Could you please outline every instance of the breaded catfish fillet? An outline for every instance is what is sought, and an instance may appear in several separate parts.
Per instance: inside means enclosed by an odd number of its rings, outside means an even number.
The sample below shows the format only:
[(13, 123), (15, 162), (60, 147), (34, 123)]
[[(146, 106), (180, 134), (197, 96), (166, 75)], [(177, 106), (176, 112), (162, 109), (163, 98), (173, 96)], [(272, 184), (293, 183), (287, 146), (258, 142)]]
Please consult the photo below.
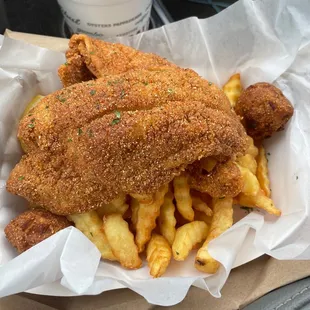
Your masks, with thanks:
[(105, 75), (117, 75), (131, 70), (154, 69), (165, 66), (170, 67), (176, 67), (175, 65), (160, 57), (154, 54), (142, 52), (121, 44), (115, 43), (111, 43), (91, 38), (82, 34), (71, 36), (69, 44), (69, 49), (66, 54), (67, 62), (59, 68), (59, 76), (64, 86), (65, 87), (95, 78), (99, 78)]
[(230, 105), (224, 93), (213, 84), (201, 78), (193, 70), (174, 67), (172, 68), (164, 68), (153, 71), (142, 70), (129, 72), (116, 76), (106, 76), (98, 80), (73, 85), (58, 91), (43, 98), (37, 106), (21, 120), (18, 133), (20, 139), (28, 153), (38, 148), (45, 149), (50, 148), (52, 144), (57, 144), (57, 137), (69, 128), (78, 128), (84, 126), (93, 120), (116, 110), (123, 111), (148, 110), (170, 102), (183, 102), (198, 101), (210, 108), (223, 111), (236, 122), (236, 116), (231, 110)]
[(9, 242), (15, 247), (16, 247), (19, 253), (23, 252), (59, 231), (63, 229), (72, 225), (72, 223), (68, 221), (66, 217), (55, 215), (45, 210), (36, 209), (34, 210), (29, 210), (24, 212), (15, 218), (6, 226), (5, 231), (6, 236)]
[(203, 157), (214, 156), (223, 156), (230, 158), (237, 154), (243, 153), (245, 148), (245, 132), (237, 117), (231, 112), (212, 108), (202, 101), (167, 102), (159, 106), (147, 109), (123, 111), (119, 109), (119, 98), (116, 102), (116, 110), (108, 112), (80, 127), (76, 127), (72, 121), (73, 126), (69, 127), (55, 139), (55, 143), (47, 150), (38, 149), (24, 156), (20, 162), (13, 170), (7, 183), (7, 188), (10, 192), (24, 197), (31, 202), (41, 206), (57, 214), (69, 214), (83, 212), (97, 208), (109, 202), (122, 193), (137, 193), (141, 194), (154, 193), (164, 184), (168, 183), (191, 163)]

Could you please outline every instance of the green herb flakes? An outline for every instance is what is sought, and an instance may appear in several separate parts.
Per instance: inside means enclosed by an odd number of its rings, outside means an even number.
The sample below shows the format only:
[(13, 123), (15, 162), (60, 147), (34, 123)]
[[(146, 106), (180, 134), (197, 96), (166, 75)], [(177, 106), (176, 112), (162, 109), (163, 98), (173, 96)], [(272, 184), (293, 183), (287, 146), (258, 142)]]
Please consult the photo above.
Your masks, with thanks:
[(67, 138), (69, 139), (66, 141), (71, 142), (74, 140), (72, 138)]
[(66, 66), (68, 66), (68, 63), (66, 62), (63, 64)]
[(88, 54), (93, 55), (96, 53), (93, 51), (92, 51)]
[(122, 99), (124, 98), (126, 94), (124, 90), (122, 90), (120, 96), (121, 100)]
[(92, 129), (88, 129), (87, 132), (87, 133), (89, 137), (93, 137), (94, 136), (93, 131)]
[(208, 82), (208, 84), (210, 87), (213, 83), (212, 82)]
[(170, 88), (167, 90), (169, 94), (174, 94), (176, 92), (172, 89)]
[(24, 180), (25, 177), (23, 176), (19, 176), (18, 179), (20, 181)]
[(78, 128), (78, 135), (82, 135), (83, 131), (81, 128)]
[(91, 90), (90, 93), (91, 97), (92, 96), (96, 94), (96, 90)]
[(32, 123), (31, 123), (29, 124), (28, 125), (29, 128), (34, 128), (36, 126)]

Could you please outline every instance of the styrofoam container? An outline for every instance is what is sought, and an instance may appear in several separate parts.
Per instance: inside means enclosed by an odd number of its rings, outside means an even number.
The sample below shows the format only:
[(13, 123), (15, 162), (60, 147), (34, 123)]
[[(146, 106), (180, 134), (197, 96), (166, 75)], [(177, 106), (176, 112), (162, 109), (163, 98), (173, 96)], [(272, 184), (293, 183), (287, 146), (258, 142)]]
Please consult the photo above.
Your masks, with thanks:
[(64, 18), (72, 33), (84, 33), (91, 36), (99, 38), (104, 38), (116, 36), (126, 36), (140, 33), (148, 29), (150, 15), (152, 4), (152, 0), (58, 0)]

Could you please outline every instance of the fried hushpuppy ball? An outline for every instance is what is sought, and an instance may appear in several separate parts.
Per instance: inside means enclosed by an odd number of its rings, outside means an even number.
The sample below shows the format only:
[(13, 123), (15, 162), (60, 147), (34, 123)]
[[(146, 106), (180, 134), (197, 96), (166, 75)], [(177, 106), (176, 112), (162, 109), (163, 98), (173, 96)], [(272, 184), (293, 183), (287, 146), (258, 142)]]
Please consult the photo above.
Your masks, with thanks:
[(243, 181), (241, 173), (239, 167), (232, 161), (230, 160), (224, 163), (217, 163), (212, 171), (209, 172), (203, 168), (199, 161), (196, 161), (193, 165), (188, 166), (187, 171), (189, 175), (189, 181), (190, 187), (201, 192), (208, 193), (212, 197), (220, 198), (225, 197), (234, 197), (240, 193), (243, 187)]
[(5, 234), (9, 242), (16, 248), (19, 253), (23, 252), (59, 231), (67, 227), (72, 226), (72, 222), (68, 221), (66, 217), (53, 214), (49, 211), (38, 209), (28, 210), (22, 213), (11, 221), (5, 228)]
[(257, 83), (250, 86), (243, 92), (239, 98), (235, 107), (236, 113), (242, 117), (248, 134), (255, 140), (261, 140), (270, 137), (273, 133), (284, 129), (284, 127), (293, 114), (294, 109), (289, 101), (278, 88), (268, 83), (260, 82), (262, 83)]

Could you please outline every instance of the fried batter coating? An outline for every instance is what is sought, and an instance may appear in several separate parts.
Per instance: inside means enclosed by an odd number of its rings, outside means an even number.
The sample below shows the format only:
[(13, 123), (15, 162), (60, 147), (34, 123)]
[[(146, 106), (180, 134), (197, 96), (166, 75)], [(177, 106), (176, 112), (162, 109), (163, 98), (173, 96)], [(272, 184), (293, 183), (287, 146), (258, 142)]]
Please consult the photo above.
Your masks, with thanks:
[(250, 86), (241, 94), (235, 107), (236, 113), (243, 117), (244, 123), (248, 134), (256, 140), (261, 140), (270, 137), (273, 133), (284, 129), (284, 127), (293, 114), (294, 109), (289, 101), (278, 88), (268, 83), (261, 82)]
[(5, 231), (6, 236), (9, 242), (16, 248), (19, 253), (23, 252), (59, 231), (63, 229), (72, 225), (72, 223), (68, 221), (66, 217), (55, 215), (45, 210), (36, 209), (34, 210), (29, 210), (24, 212), (15, 218), (6, 226)]
[(246, 138), (245, 132), (237, 117), (230, 113), (211, 108), (202, 102), (190, 101), (183, 102), (170, 102), (158, 107), (143, 110), (114, 112), (106, 114), (90, 122), (79, 128), (71, 128), (64, 132), (58, 139), (57, 146), (46, 150), (38, 150), (24, 156), (20, 162), (12, 171), (7, 183), (7, 191), (22, 196), (31, 202), (41, 206), (57, 214), (68, 214), (85, 212), (92, 209), (96, 209), (109, 202), (121, 194), (128, 193), (148, 194), (156, 192), (163, 184), (167, 184), (187, 166), (202, 157), (215, 156), (223, 156), (230, 157), (245, 152)]
[(69, 128), (81, 128), (93, 120), (116, 110), (121, 111), (149, 110), (167, 103), (181, 101), (200, 101), (210, 108), (224, 111), (234, 120), (238, 118), (230, 109), (230, 104), (224, 93), (213, 84), (209, 85), (208, 81), (200, 78), (198, 74), (189, 69), (173, 68), (168, 68), (164, 70), (154, 71), (143, 70), (130, 72), (117, 76), (109, 76), (93, 81), (81, 83), (55, 92), (43, 98), (35, 108), (20, 121), (18, 136), (27, 152), (33, 151), (38, 148), (45, 149), (57, 144), (59, 136)]
[(189, 174), (189, 182), (191, 187), (201, 192), (206, 192), (212, 197), (216, 198), (229, 197), (234, 197), (240, 193), (243, 187), (243, 181), (242, 176), (240, 170), (236, 164), (232, 161), (228, 161), (224, 163), (218, 163), (212, 171), (208, 173), (208, 172), (201, 167), (199, 160), (192, 165), (188, 166), (187, 171)]
[(159, 67), (177, 67), (166, 60), (154, 54), (141, 52), (130, 47), (117, 43), (113, 43), (91, 38), (82, 34), (71, 36), (69, 44), (69, 49), (66, 54), (67, 62), (58, 69), (59, 76), (65, 88), (66, 87), (84, 81), (88, 81), (94, 77), (99, 78), (105, 75), (117, 75), (131, 70), (144, 69), (156, 70)]

